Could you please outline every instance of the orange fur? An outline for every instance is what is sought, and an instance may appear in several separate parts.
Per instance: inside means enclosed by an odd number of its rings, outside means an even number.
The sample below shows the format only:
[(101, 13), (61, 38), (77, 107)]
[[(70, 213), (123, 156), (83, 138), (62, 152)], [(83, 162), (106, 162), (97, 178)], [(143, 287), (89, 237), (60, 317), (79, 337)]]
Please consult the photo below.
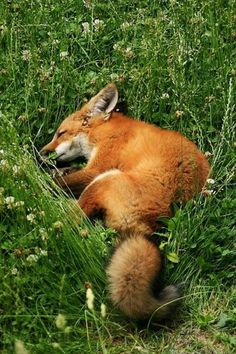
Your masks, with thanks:
[[(162, 304), (177, 297), (177, 290), (173, 287), (164, 289), (165, 300), (156, 299), (151, 291), (151, 285), (160, 267), (160, 256), (157, 247), (145, 238), (155, 231), (158, 225), (158, 217), (171, 215), (171, 206), (173, 202), (188, 200), (201, 190), (209, 173), (209, 165), (203, 154), (197, 149), (196, 145), (177, 132), (163, 129), (135, 120), (116, 112), (112, 112), (117, 100), (117, 92), (114, 84), (109, 84), (79, 111), (66, 118), (62, 123), (52, 141), (42, 149), (42, 153), (55, 150), (60, 153), (59, 159), (68, 160), (79, 154), (86, 156), (88, 160), (86, 167), (82, 170), (74, 172), (62, 178), (58, 178), (57, 182), (64, 188), (69, 187), (79, 198), (79, 204), (88, 217), (103, 213), (106, 225), (115, 229), (124, 237), (129, 237), (116, 250), (107, 271), (111, 296), (114, 303), (128, 316), (134, 318), (146, 318)], [(163, 317), (168, 313), (167, 309), (157, 311), (157, 318)], [(170, 305), (169, 310), (174, 306)]]
[(178, 288), (174, 286), (169, 286), (159, 293), (158, 297), (154, 297), (150, 288), (161, 268), (161, 259), (159, 251), (155, 244), (154, 244), (147, 239), (141, 236), (135, 236), (125, 239), (114, 253), (112, 260), (107, 269), (107, 273), (109, 281), (109, 290), (114, 304), (118, 306), (127, 316), (138, 320), (148, 318), (151, 314), (157, 319), (167, 318), (171, 311), (176, 305), (177, 300), (179, 296)]

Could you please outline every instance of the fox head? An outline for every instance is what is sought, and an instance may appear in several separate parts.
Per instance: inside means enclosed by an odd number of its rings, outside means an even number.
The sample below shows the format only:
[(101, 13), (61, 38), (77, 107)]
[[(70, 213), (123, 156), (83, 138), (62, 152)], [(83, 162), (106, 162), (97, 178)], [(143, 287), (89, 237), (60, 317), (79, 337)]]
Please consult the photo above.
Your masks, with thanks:
[(52, 153), (56, 153), (56, 160), (61, 161), (71, 161), (80, 156), (82, 156), (88, 159), (92, 153), (93, 147), (89, 140), (89, 134), (92, 128), (97, 124), (101, 124), (109, 119), (111, 114), (115, 107), (118, 100), (118, 92), (116, 86), (113, 84), (108, 84), (96, 95), (78, 111), (65, 118), (54, 135), (52, 140), (40, 150), (40, 156), (45, 157)]

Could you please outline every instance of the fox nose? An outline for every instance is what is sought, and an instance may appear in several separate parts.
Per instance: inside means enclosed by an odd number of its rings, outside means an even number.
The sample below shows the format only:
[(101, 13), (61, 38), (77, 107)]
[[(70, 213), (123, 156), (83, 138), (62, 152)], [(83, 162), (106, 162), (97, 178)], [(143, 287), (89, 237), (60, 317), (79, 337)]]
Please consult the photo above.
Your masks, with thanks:
[(47, 157), (49, 155), (50, 151), (51, 150), (40, 150), (40, 156), (43, 157)]
[(40, 150), (40, 156), (41, 158), (45, 158), (49, 156), (49, 154), (53, 152), (52, 150), (47, 149), (44, 149)]

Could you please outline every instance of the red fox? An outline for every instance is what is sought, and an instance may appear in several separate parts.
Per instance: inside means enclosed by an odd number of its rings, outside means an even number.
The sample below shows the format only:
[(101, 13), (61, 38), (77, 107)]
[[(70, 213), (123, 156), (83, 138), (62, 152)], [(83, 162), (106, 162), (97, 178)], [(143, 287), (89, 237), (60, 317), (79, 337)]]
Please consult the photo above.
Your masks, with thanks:
[(107, 274), (110, 294), (112, 302), (129, 318), (138, 320), (147, 319), (152, 316), (158, 320), (168, 317), (180, 297), (178, 286), (171, 285), (166, 287), (156, 295), (155, 288), (158, 275), (161, 271), (161, 258), (159, 250), (150, 237), (158, 226), (158, 218), (162, 216), (171, 216), (171, 206), (173, 202), (187, 201), (202, 189), (207, 178), (210, 168), (205, 156), (197, 149), (196, 145), (178, 132), (162, 129), (146, 123), (132, 119), (120, 113), (114, 111), (118, 98), (118, 92), (115, 84), (109, 84), (77, 112), (73, 113), (62, 122), (50, 143), (43, 147), (40, 155), (45, 156), (52, 152), (56, 152), (58, 161), (70, 161), (80, 156), (87, 158), (87, 165), (82, 170), (78, 170), (56, 180), (58, 184), (64, 188), (68, 188), (79, 197), (78, 202), (85, 214), (91, 218), (102, 214), (106, 225), (116, 230), (121, 236), (121, 240), (115, 251), (107, 268)]

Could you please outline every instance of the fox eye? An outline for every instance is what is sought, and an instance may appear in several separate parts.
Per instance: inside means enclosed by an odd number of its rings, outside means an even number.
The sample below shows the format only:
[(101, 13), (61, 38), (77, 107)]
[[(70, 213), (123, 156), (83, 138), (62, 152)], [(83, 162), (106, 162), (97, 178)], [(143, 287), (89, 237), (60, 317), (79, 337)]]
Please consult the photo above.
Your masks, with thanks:
[(89, 118), (87, 116), (83, 119), (82, 124), (82, 126), (87, 126), (89, 122)]
[(65, 131), (61, 131), (57, 133), (57, 136), (58, 138), (67, 132)]

